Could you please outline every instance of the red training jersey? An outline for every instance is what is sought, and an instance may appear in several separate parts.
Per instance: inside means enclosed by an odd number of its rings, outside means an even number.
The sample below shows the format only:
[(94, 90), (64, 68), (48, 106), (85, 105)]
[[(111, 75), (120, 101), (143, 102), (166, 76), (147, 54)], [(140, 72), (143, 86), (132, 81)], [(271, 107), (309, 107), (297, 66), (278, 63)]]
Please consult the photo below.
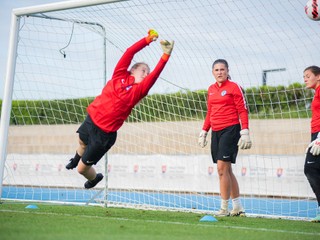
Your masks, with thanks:
[(312, 117), (311, 120), (311, 133), (315, 133), (320, 132), (320, 86), (318, 86), (315, 90), (315, 94), (311, 104)]
[(153, 71), (146, 76), (142, 82), (138, 83), (134, 83), (135, 80), (133, 76), (130, 76), (128, 69), (135, 54), (148, 45), (147, 40), (143, 38), (127, 49), (117, 64), (111, 79), (107, 83), (103, 89), (101, 94), (95, 98), (93, 102), (88, 106), (87, 111), (93, 122), (101, 129), (106, 132), (114, 132), (119, 129), (130, 114), (133, 108), (141, 99), (147, 95), (149, 91), (156, 81), (163, 69), (169, 59), (169, 55), (164, 54)]
[(228, 79), (219, 86), (218, 83), (213, 84), (208, 88), (207, 113), (202, 130), (209, 131), (210, 127), (214, 131), (218, 131), (230, 126), (239, 124), (241, 120), (241, 129), (248, 129), (248, 112), (245, 99), (243, 92), (241, 88), (238, 84), (231, 81)]

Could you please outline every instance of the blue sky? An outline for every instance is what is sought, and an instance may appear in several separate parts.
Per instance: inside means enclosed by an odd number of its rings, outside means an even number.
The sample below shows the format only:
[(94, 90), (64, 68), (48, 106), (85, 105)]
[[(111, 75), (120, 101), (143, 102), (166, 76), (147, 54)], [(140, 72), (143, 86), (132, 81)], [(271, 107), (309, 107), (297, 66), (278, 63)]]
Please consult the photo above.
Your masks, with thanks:
[(64, 1), (62, 0), (1, 0), (0, 3), (0, 33), (1, 31), (0, 38), (0, 80), (1, 78), (0, 85), (0, 99), (3, 99), (4, 83), (5, 79), (8, 51), (10, 28), (11, 22), (11, 15), (12, 9), (26, 7), (51, 3)]

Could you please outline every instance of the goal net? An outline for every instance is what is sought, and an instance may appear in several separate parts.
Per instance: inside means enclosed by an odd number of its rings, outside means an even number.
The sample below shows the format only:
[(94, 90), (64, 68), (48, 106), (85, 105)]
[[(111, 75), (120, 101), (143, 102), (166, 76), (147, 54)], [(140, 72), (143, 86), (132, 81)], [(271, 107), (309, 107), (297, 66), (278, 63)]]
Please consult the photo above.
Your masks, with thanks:
[[(96, 1), (70, 1), (13, 10), (11, 36), (4, 98), (2, 102), (1, 125), (1, 199), (7, 199), (88, 204), (188, 211), (212, 212), (218, 210), (220, 206), (218, 173), (210, 155), (210, 143), (203, 149), (196, 145), (206, 112), (206, 94), (208, 86), (214, 83), (211, 68), (214, 59), (223, 58), (228, 61), (232, 80), (243, 86), (249, 110), (250, 128), (253, 145), (251, 150), (239, 151), (237, 163), (232, 167), (240, 186), (241, 200), (248, 214), (300, 218), (310, 218), (315, 216), (316, 203), (315, 197), (303, 172), (305, 150), (310, 140), (310, 104), (314, 93), (305, 89), (303, 82), (303, 69), (319, 62), (320, 50), (318, 43), (320, 32), (319, 24), (307, 18), (304, 12), (305, 1), (297, 0), (274, 1), (252, 0), (230, 0), (226, 1), (210, 0), (162, 0)], [(83, 190), (85, 179), (75, 170), (66, 170), (65, 166), (74, 154), (78, 144), (77, 129), (86, 116), (86, 108), (110, 78), (116, 63), (128, 47), (146, 35), (149, 28), (157, 29), (161, 39), (175, 40), (175, 47), (169, 62), (147, 97), (136, 106), (118, 134), (117, 143), (95, 167), (97, 171), (104, 173), (105, 177), (93, 190)], [(162, 53), (159, 40), (137, 54), (133, 62), (145, 61), (153, 70)]]

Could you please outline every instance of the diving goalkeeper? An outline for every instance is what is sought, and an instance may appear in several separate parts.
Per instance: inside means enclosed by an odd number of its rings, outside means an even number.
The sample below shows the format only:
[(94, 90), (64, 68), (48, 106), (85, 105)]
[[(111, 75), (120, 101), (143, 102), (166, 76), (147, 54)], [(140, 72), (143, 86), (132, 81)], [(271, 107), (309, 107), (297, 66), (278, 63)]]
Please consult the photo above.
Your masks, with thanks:
[(117, 130), (122, 126), (124, 122), (130, 114), (133, 108), (140, 100), (146, 96), (151, 88), (155, 83), (170, 57), (174, 45), (174, 41), (169, 42), (163, 39), (160, 43), (163, 53), (155, 68), (151, 73), (149, 67), (146, 63), (142, 62), (135, 63), (128, 71), (128, 69), (134, 57), (134, 55), (154, 41), (158, 40), (158, 33), (154, 30), (149, 30), (148, 35), (137, 42), (127, 49), (117, 64), (111, 78), (101, 92), (87, 108), (88, 115), (77, 131), (79, 135), (79, 145), (74, 156), (66, 166), (67, 169), (72, 169), (77, 167), (78, 172), (87, 179), (84, 185), (87, 189), (92, 188), (98, 184), (104, 177), (102, 173), (97, 173), (93, 167), (115, 143), (117, 136)]

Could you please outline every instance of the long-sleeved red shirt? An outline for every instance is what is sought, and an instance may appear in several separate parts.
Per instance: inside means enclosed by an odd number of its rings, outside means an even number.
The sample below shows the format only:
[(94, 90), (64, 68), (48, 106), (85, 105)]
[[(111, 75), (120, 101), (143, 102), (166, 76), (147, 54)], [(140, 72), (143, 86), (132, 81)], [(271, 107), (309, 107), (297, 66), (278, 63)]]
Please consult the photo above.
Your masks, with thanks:
[(311, 122), (311, 133), (315, 133), (320, 132), (320, 86), (318, 86), (315, 91), (315, 94), (311, 104), (312, 115)]
[(93, 122), (101, 129), (106, 132), (114, 132), (119, 129), (130, 114), (133, 108), (141, 99), (147, 95), (149, 91), (156, 81), (163, 69), (169, 59), (169, 55), (162, 56), (154, 70), (147, 75), (141, 83), (134, 83), (135, 80), (133, 76), (130, 76), (128, 69), (135, 54), (148, 45), (147, 40), (143, 38), (127, 49), (117, 64), (111, 79), (107, 83), (103, 89), (101, 94), (95, 98), (93, 102), (88, 106), (87, 111)]
[(240, 86), (236, 83), (227, 80), (220, 85), (219, 87), (218, 83), (213, 84), (208, 88), (207, 113), (202, 130), (209, 131), (210, 127), (214, 131), (218, 131), (230, 126), (239, 124), (241, 120), (241, 129), (248, 129), (248, 111), (246, 105), (245, 98)]

